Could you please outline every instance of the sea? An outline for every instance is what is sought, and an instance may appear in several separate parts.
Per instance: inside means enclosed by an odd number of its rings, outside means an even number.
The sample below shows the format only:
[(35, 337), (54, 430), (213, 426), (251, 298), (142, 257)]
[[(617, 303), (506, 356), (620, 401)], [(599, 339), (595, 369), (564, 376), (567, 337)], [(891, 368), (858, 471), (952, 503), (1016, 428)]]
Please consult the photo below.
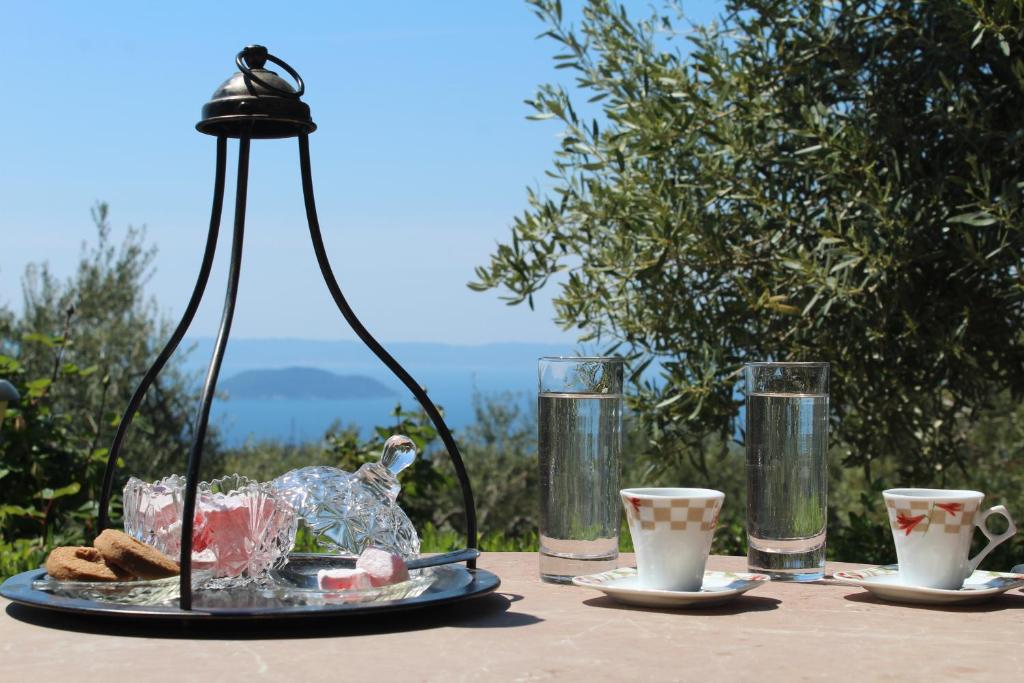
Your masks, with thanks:
[[(226, 379), (244, 370), (310, 367), (341, 374), (360, 374), (376, 380), (395, 391), (391, 398), (331, 400), (303, 398), (233, 399), (221, 393), (212, 404), (211, 417), (227, 446), (238, 446), (252, 440), (273, 439), (288, 443), (319, 442), (332, 425), (355, 426), (366, 437), (378, 426), (387, 426), (395, 421), (392, 414), (399, 404), (403, 410), (416, 410), (420, 406), (412, 394), (361, 342), (288, 339), (242, 339), (229, 341), (220, 377)], [(530, 411), (536, 404), (538, 358), (547, 355), (582, 355), (585, 351), (548, 344), (509, 343), (468, 346), (405, 342), (385, 345), (440, 409), (447, 425), (457, 434), (476, 420), (475, 402), (490, 399), (515, 403)], [(213, 339), (199, 338), (184, 343), (183, 368), (199, 380), (212, 353)]]

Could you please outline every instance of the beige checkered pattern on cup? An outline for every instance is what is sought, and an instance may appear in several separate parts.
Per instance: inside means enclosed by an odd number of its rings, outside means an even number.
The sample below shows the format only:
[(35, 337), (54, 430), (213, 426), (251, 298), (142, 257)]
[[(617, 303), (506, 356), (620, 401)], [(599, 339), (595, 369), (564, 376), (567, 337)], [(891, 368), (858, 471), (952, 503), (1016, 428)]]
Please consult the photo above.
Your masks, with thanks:
[(978, 507), (978, 501), (956, 502), (941, 502), (926, 500), (898, 501), (887, 498), (886, 503), (891, 525), (894, 531), (909, 534), (925, 533), (930, 529), (943, 533), (959, 534), (964, 527), (973, 527)]
[(705, 531), (713, 530), (717, 523), (720, 500), (714, 499), (687, 500), (673, 499), (646, 499), (629, 497), (627, 512), (631, 522), (638, 522), (642, 530), (652, 530), (666, 527), (674, 530), (698, 529)]

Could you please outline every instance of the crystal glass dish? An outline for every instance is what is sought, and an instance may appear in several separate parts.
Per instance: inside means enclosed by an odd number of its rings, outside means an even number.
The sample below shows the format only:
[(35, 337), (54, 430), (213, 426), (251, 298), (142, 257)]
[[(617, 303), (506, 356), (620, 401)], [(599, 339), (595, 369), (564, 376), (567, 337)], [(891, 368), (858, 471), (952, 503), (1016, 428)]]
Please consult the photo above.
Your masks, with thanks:
[[(294, 508), (268, 485), (253, 481), (238, 474), (198, 484), (196, 510), (194, 518), (192, 566), (194, 571), (208, 571), (211, 578), (205, 587), (234, 587), (263, 579), (267, 571), (284, 564), (295, 541), (297, 519)], [(126, 533), (140, 541), (151, 545), (172, 558), (179, 558), (185, 487), (185, 477), (171, 475), (151, 484), (132, 477), (124, 489), (124, 525)]]
[(319, 546), (328, 552), (357, 556), (368, 547), (375, 546), (398, 554), (407, 559), (417, 557), (420, 549), (420, 541), (412, 522), (396, 501), (401, 488), (397, 476), (405, 468), (414, 461), (417, 452), (414, 442), (406, 436), (395, 435), (386, 440), (380, 461), (365, 463), (355, 472), (350, 473), (334, 467), (320, 466), (305, 467), (287, 472), (270, 483), (273, 490), (290, 504), (313, 533)]
[[(151, 580), (141, 580), (110, 582), (100, 581), (76, 581), (58, 580), (46, 575), (32, 583), (33, 589), (72, 598), (128, 605), (158, 605), (179, 599), (180, 577), (174, 576)], [(207, 570), (193, 573), (193, 586), (197, 588), (210, 579), (211, 575)]]
[(290, 604), (319, 605), (399, 600), (419, 596), (431, 586), (435, 579), (435, 572), (429, 568), (411, 571), (409, 580), (389, 585), (362, 589), (326, 590), (290, 581), (287, 574), (271, 571), (272, 585), (261, 589), (261, 594)]

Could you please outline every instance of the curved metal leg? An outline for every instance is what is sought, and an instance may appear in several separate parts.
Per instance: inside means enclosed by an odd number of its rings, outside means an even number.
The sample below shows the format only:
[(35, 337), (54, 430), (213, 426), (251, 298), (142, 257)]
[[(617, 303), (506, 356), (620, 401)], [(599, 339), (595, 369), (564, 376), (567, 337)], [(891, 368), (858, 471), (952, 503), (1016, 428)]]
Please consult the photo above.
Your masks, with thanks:
[[(343, 295), (329, 262), (323, 242), (315, 207), (309, 154), (308, 135), (299, 135), (300, 164), (305, 207), (315, 254), (321, 271), (332, 297), (346, 321), (357, 335), (402, 382), (413, 394), (427, 413), (437, 430), (451, 458), (462, 489), (467, 523), (467, 546), (477, 548), (477, 529), (473, 497), (467, 473), (458, 448), (440, 413), (420, 386), (374, 338), (358, 319)], [(470, 568), (475, 567), (475, 559), (467, 563)]]
[(234, 224), (228, 281), (220, 326), (201, 395), (186, 474), (186, 489), (183, 507), (180, 564), (180, 608), (190, 611), (192, 602), (191, 579), (191, 562), (195, 507), (199, 471), (212, 401), (214, 397), (217, 381), (230, 332), (238, 290), (244, 231), (250, 139), (242, 136), (239, 141), (238, 172), (236, 192)]
[(116, 465), (126, 433), (146, 393), (178, 346), (192, 322), (205, 290), (215, 254), (223, 203), (226, 166), (226, 137), (218, 137), (213, 203), (207, 240), (199, 274), (193, 292), (183, 315), (171, 337), (153, 364), (146, 373), (132, 396), (119, 424), (110, 449), (103, 477), (99, 503), (98, 532), (109, 526), (109, 504)]

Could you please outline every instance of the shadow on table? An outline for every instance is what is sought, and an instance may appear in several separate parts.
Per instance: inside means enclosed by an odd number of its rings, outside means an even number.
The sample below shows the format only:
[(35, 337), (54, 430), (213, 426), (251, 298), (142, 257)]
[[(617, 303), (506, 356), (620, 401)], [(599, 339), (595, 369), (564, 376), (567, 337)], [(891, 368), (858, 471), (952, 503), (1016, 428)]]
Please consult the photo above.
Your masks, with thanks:
[(7, 606), (6, 612), (9, 617), (35, 626), (88, 633), (133, 637), (240, 640), (337, 637), (386, 633), (412, 632), (438, 627), (465, 628), (514, 628), (539, 623), (541, 619), (533, 615), (508, 611), (512, 603), (521, 600), (522, 595), (494, 593), (479, 598), (445, 606), (387, 613), (313, 617), (298, 619), (284, 618), (249, 621), (216, 620), (212, 621), (158, 621), (151, 619), (112, 617), (104, 615), (84, 615), (43, 610), (12, 603)]
[(984, 613), (1018, 609), (1024, 609), (1024, 595), (1019, 594), (1015, 595), (1007, 594), (998, 595), (981, 604), (952, 604), (946, 605), (905, 603), (883, 600), (866, 591), (845, 595), (844, 599), (855, 603), (884, 605), (890, 607), (899, 607), (918, 610), (952, 612), (971, 612)]
[(725, 616), (748, 612), (755, 612), (776, 610), (781, 602), (779, 599), (751, 596), (740, 596), (728, 603), (717, 607), (685, 608), (666, 608), (635, 606), (619, 603), (608, 597), (602, 596), (583, 601), (584, 604), (589, 606), (630, 611), (655, 612), (667, 614), (686, 614), (714, 616)]

